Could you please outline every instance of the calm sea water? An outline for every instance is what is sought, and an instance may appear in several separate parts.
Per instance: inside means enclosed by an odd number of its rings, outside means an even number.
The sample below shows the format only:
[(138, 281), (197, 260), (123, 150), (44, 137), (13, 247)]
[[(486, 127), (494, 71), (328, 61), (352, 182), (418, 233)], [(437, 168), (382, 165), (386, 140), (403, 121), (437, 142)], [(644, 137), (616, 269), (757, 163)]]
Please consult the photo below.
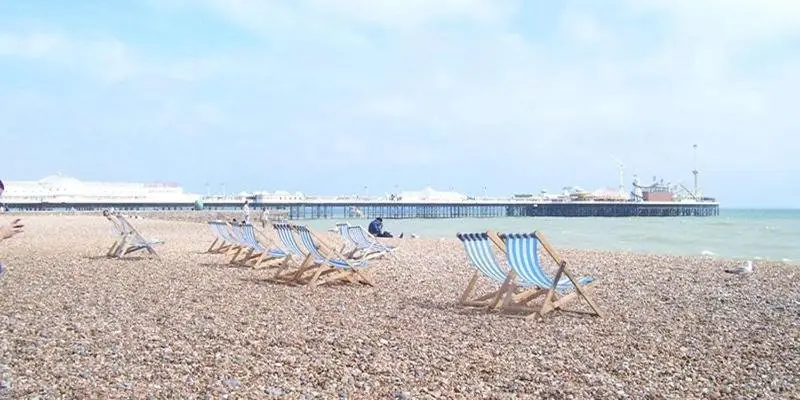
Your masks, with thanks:
[[(529, 232), (535, 230), (542, 230), (555, 245), (569, 248), (609, 250), (684, 255), (703, 255), (728, 258), (765, 259), (800, 264), (800, 210), (744, 210), (722, 209), (717, 217), (659, 218), (557, 218), (553, 217), (513, 218), (425, 219), (395, 220), (384, 220), (384, 228), (397, 236), (402, 232), (416, 234), (422, 237), (445, 237), (454, 238), (457, 232), (477, 232), (489, 229), (501, 232)], [(335, 227), (336, 220), (303, 221), (315, 229), (327, 229)], [(351, 224), (368, 225), (369, 220), (350, 219)]]

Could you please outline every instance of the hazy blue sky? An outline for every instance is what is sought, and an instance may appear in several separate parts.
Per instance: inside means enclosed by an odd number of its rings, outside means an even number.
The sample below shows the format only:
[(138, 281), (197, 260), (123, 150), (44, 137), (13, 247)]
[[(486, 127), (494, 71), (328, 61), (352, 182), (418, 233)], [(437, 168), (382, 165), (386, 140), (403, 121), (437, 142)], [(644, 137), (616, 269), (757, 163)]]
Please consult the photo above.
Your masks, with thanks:
[(625, 163), (626, 181), (635, 172), (647, 182), (655, 175), (691, 185), (692, 145), (698, 144), (702, 188), (728, 205), (800, 206), (800, 146), (797, 101), (800, 83), (800, 0), (606, 0), (602, 1), (440, 0), (148, 0), (87, 1), (0, 0), (0, 138), (4, 150), (0, 179), (9, 180), (38, 179), (57, 171), (85, 180), (178, 181), (189, 190), (203, 192), (207, 181), (217, 190), (223, 181), (230, 190), (297, 190), (316, 194), (382, 192), (425, 187), (473, 193), (507, 194), (576, 185), (589, 189), (618, 186), (617, 165), (611, 155)]

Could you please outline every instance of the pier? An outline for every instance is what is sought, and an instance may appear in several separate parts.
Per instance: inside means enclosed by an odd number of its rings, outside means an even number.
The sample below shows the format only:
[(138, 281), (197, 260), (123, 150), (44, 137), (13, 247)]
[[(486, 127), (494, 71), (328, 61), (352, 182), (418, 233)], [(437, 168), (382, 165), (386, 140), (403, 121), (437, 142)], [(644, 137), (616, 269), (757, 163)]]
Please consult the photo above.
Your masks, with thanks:
[[(253, 217), (263, 208), (283, 211), (292, 220), (373, 218), (400, 219), (532, 217), (706, 217), (719, 215), (719, 203), (710, 201), (696, 202), (599, 201), (549, 202), (521, 201), (477, 200), (454, 202), (420, 202), (337, 200), (330, 201), (306, 200), (305, 201), (249, 203)], [(93, 211), (113, 207), (118, 210), (129, 211), (183, 211), (197, 209), (196, 203), (31, 203), (10, 205), (10, 211)], [(208, 211), (230, 211), (241, 210), (243, 202), (204, 202), (202, 209)]]

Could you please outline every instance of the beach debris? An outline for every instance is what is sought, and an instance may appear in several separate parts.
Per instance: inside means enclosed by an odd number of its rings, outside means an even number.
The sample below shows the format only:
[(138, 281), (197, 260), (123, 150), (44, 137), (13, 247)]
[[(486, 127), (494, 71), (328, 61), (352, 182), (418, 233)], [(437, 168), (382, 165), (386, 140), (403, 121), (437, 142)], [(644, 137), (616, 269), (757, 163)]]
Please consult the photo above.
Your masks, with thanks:
[(736, 268), (733, 268), (725, 269), (726, 274), (727, 273), (738, 274), (749, 274), (753, 272), (753, 264), (752, 260), (747, 260), (744, 264)]

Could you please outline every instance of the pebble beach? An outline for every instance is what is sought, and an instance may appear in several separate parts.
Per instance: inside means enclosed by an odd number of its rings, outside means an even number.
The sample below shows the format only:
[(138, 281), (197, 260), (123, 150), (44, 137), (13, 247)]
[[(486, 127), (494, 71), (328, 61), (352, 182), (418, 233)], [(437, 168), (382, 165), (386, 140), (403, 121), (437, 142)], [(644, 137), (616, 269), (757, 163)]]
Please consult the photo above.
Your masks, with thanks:
[[(370, 262), (375, 287), (352, 284), (309, 288), (266, 281), (270, 271), (228, 266), (226, 256), (204, 253), (214, 239), (203, 213), (130, 219), (143, 236), (165, 240), (157, 249), (162, 260), (151, 259), (142, 252), (117, 260), (103, 256), (114, 241), (110, 222), (98, 215), (23, 215), (26, 232), (0, 244), (0, 259), (8, 268), (0, 283), (0, 398), (30, 398), (113, 399), (117, 398), (464, 399), (558, 398), (563, 399), (703, 399), (800, 398), (800, 274), (797, 266), (757, 261), (754, 274), (738, 275), (723, 272), (741, 261), (642, 254), (581, 251), (557, 247), (575, 275), (594, 277), (597, 282), (590, 294), (605, 314), (604, 319), (581, 314), (589, 308), (578, 300), (541, 318), (526, 319), (458, 306), (458, 299), (474, 271), (457, 239), (385, 239), (398, 247), (397, 258)], [(317, 232), (333, 245), (344, 243), (333, 232)]]

